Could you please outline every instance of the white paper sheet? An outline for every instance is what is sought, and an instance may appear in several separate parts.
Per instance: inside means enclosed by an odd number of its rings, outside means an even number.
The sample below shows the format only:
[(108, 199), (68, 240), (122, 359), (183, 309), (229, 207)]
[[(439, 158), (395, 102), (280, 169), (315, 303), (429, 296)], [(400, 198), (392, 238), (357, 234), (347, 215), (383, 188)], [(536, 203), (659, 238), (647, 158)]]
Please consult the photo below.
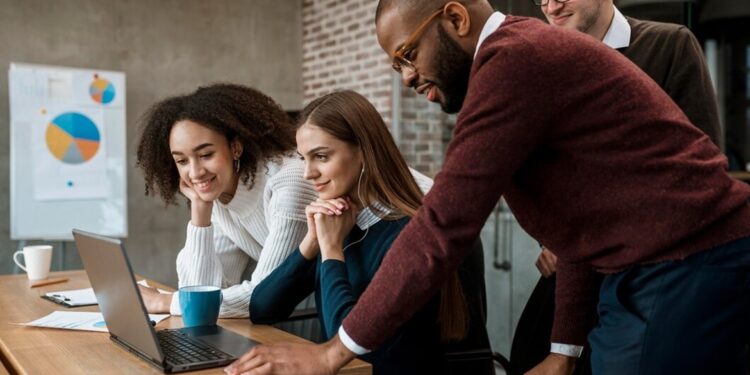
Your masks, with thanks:
[[(108, 332), (105, 322), (101, 313), (97, 312), (79, 312), (56, 311), (46, 316), (28, 323), (17, 323), (15, 324), (27, 326), (52, 328), (61, 329), (78, 330), (102, 332)], [(165, 319), (171, 315), (167, 314), (149, 314), (149, 318), (157, 323)]]

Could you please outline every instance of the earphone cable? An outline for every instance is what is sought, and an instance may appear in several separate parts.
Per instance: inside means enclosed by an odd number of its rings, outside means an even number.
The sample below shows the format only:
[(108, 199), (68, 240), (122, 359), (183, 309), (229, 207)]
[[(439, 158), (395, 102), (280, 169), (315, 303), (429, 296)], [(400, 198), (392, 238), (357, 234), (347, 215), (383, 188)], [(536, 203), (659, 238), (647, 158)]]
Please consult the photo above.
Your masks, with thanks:
[[(357, 189), (357, 195), (361, 204), (365, 203), (362, 199), (360, 192), (361, 184), (362, 177), (364, 172), (364, 167), (363, 167), (359, 177)], [(341, 251), (344, 251), (351, 246), (356, 244), (362, 242), (367, 235), (369, 231), (369, 225), (365, 230), (365, 232), (361, 238), (356, 241), (351, 243), (344, 247), (345, 248)]]

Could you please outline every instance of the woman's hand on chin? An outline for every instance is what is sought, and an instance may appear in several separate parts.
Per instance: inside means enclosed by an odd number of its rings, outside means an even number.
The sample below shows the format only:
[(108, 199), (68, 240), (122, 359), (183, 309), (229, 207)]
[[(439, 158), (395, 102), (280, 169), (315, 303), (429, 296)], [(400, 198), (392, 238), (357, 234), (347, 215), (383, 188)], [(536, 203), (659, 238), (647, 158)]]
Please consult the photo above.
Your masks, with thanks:
[(306, 259), (311, 260), (316, 257), (320, 250), (315, 219), (315, 214), (328, 215), (341, 215), (347, 207), (345, 200), (341, 201), (336, 199), (332, 200), (318, 199), (312, 202), (306, 207), (305, 211), (308, 229), (307, 233), (300, 245), (300, 251)]
[(332, 259), (344, 260), (343, 251), (343, 241), (352, 229), (356, 221), (356, 217), (357, 213), (355, 207), (346, 198), (337, 198), (329, 200), (320, 200), (315, 202), (320, 207), (327, 209), (329, 211), (314, 214), (314, 219), (317, 236), (321, 251), (323, 260)]
[(180, 193), (190, 200), (191, 216), (191, 222), (194, 226), (201, 227), (206, 227), (211, 225), (211, 214), (213, 205), (213, 201), (206, 201), (202, 200), (195, 190), (186, 182), (182, 179), (180, 179)]

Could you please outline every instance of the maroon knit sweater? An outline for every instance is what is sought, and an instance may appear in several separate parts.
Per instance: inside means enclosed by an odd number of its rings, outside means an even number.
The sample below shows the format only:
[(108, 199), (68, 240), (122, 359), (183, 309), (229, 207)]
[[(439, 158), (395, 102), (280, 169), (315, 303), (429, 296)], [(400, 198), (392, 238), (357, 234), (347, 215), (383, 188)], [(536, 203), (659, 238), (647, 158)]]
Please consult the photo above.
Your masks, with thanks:
[(342, 325), (353, 341), (367, 348), (375, 348), (427, 301), (470, 249), (499, 197), (503, 194), (523, 229), (558, 255), (556, 315), (551, 341), (582, 345), (594, 321), (597, 271), (609, 274), (631, 266), (678, 259), (750, 234), (750, 187), (726, 175), (727, 161), (708, 137), (690, 123), (674, 102), (644, 73), (616, 51), (582, 33), (553, 28), (537, 20), (510, 16), (482, 45), (473, 64), (469, 88), (443, 167), (418, 213), (398, 237), (365, 293)]

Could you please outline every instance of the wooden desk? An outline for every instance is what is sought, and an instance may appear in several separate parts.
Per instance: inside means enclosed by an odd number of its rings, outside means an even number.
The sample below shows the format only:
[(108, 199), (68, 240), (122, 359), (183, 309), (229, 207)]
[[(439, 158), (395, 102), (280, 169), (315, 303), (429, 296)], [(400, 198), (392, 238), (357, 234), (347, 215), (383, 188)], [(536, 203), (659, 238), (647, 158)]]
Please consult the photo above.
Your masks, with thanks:
[[(41, 374), (162, 374), (159, 370), (136, 357), (111, 341), (108, 333), (62, 330), (20, 326), (9, 324), (35, 320), (56, 310), (83, 311), (99, 311), (97, 305), (70, 309), (42, 299), (40, 295), (53, 291), (86, 288), (90, 286), (84, 271), (53, 272), (53, 277), (69, 277), (69, 282), (31, 289), (26, 275), (14, 275), (0, 276), (0, 342), (0, 358), (8, 370), (0, 369), (0, 373)], [(218, 325), (262, 343), (271, 343), (285, 341), (305, 342), (306, 340), (269, 326), (250, 324), (247, 319), (220, 319)], [(371, 374), (371, 366), (365, 362), (355, 359), (341, 370), (340, 374), (362, 375)], [(171, 317), (157, 324), (157, 329), (182, 327), (181, 317)], [(198, 374), (224, 374), (221, 368), (190, 372)]]

